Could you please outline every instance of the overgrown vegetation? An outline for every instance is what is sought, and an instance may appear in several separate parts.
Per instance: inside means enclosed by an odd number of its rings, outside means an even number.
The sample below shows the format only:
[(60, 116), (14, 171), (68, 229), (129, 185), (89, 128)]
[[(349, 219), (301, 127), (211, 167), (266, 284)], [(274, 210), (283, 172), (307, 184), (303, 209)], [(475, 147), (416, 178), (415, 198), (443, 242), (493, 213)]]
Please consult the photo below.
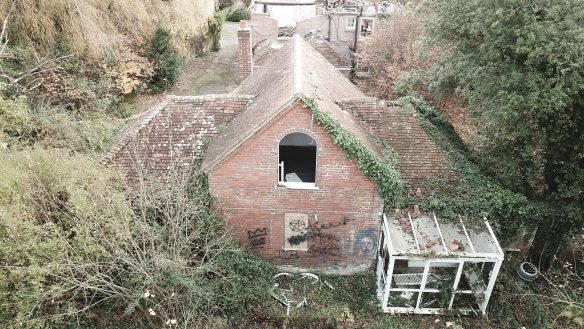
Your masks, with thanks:
[(172, 44), (172, 35), (169, 29), (162, 25), (158, 25), (155, 30), (148, 47), (146, 51), (147, 56), (157, 64), (155, 71), (150, 81), (151, 87), (155, 90), (167, 90), (175, 84), (181, 72), (182, 68), (183, 62), (176, 49)]
[(317, 282), (310, 277), (302, 279), (299, 273), (292, 277), (284, 276), (273, 279), (274, 284), (277, 284), (278, 289), (284, 289), (288, 294), (296, 296), (301, 300), (305, 298), (306, 302), (301, 308), (291, 307), (290, 315), (286, 315), (287, 308), (273, 298), (263, 305), (261, 309), (256, 309), (253, 313), (240, 328), (256, 327), (260, 324), (267, 328), (281, 328), (285, 327), (302, 328), (326, 328), (349, 327), (355, 326), (357, 319), (379, 313), (378, 306), (375, 297), (375, 279), (372, 273), (365, 273), (349, 276), (334, 276), (317, 274), (319, 278)]
[(484, 173), (481, 167), (474, 162), (472, 155), (453, 130), (449, 123), (430, 105), (421, 99), (414, 97), (405, 97), (393, 102), (401, 106), (413, 106), (427, 121), (422, 121), (424, 129), (429, 133), (435, 143), (447, 153), (451, 161), (450, 168), (459, 175), (451, 181), (436, 180), (431, 188), (435, 191), (430, 197), (422, 197), (410, 196), (407, 202), (409, 205), (418, 204), (424, 209), (436, 211), (445, 219), (457, 219), (458, 214), (468, 218), (476, 218), (481, 219), (485, 217), (493, 224), (499, 239), (504, 243), (514, 238), (523, 225), (534, 226), (542, 219), (539, 214), (543, 215), (539, 205), (519, 193), (512, 192)]
[(12, 43), (26, 49), (32, 48), (40, 54), (47, 54), (55, 51), (68, 54), (73, 53), (82, 58), (89, 59), (102, 59), (112, 55), (123, 54), (127, 48), (133, 49), (142, 48), (160, 22), (171, 27), (177, 37), (174, 41), (181, 54), (186, 56), (191, 50), (193, 45), (207, 29), (207, 20), (214, 12), (215, 3), (211, 0), (192, 1), (186, 0), (161, 1), (157, 0), (132, 1), (122, 0), (107, 1), (89, 0), (67, 1), (63, 0), (9, 0), (0, 2), (0, 17), (5, 18), (12, 8), (12, 18), (8, 28), (8, 36)]
[(251, 13), (248, 8), (242, 7), (236, 7), (236, 8), (230, 11), (226, 18), (228, 20), (226, 21), (234, 22), (238, 22), (242, 20), (247, 20), (251, 19)]
[(40, 103), (32, 107), (25, 97), (10, 99), (0, 98), (0, 150), (15, 149), (20, 149), (27, 146), (35, 145), (50, 148), (62, 148), (76, 152), (91, 153), (104, 153), (110, 148), (111, 140), (117, 129), (118, 125), (115, 120), (102, 117), (81, 119), (76, 117), (63, 107), (54, 107), (46, 104)]
[[(583, 79), (584, 30), (581, 23), (584, 6), (581, 2), (568, 0), (556, 1), (551, 5), (546, 1), (520, 1), (512, 0), (495, 3), (453, 0), (444, 2), (428, 2), (423, 6), (424, 26), (423, 39), (428, 49), (440, 49), (441, 56), (430, 72), (430, 90), (438, 96), (460, 91), (467, 102), (466, 108), (476, 118), (479, 129), (476, 139), (478, 144), (474, 158), (481, 168), (496, 178), (500, 184), (529, 198), (534, 206), (519, 213), (519, 218), (540, 224), (538, 240), (563, 241), (584, 225), (582, 214), (584, 175), (584, 115), (582, 98), (584, 94)], [(515, 209), (519, 206), (510, 193), (499, 196)], [(548, 251), (555, 253), (559, 249), (555, 246)], [(505, 228), (514, 224), (506, 223)]]
[(161, 327), (173, 320), (181, 327), (191, 327), (229, 316), (236, 317), (248, 311), (255, 303), (267, 299), (267, 287), (275, 269), (255, 255), (242, 251), (224, 229), (222, 220), (211, 211), (205, 176), (195, 171), (188, 175), (176, 175), (163, 180), (152, 179), (142, 183), (138, 189), (126, 192), (124, 178), (113, 171), (96, 165), (95, 161), (84, 155), (69, 155), (67, 151), (47, 150), (37, 148), (4, 154), (0, 159), (0, 263), (0, 292), (4, 299), (0, 307), (0, 321), (10, 327), (61, 326), (71, 322), (94, 323), (104, 326), (114, 323), (123, 323), (151, 327)]
[(220, 1), (220, 11), (217, 12), (217, 16), (223, 21), (238, 22), (242, 20), (251, 20), (251, 13), (246, 4), (241, 1), (237, 0), (229, 0), (227, 1)]
[(584, 28), (582, 24), (583, 2), (568, 0), (556, 1), (551, 5), (546, 1), (529, 1), (509, 0), (494, 4), (480, 1), (450, 1), (438, 3), (427, 2), (424, 25), (424, 40), (429, 46), (441, 49), (442, 56), (431, 72), (432, 88), (436, 95), (460, 90), (468, 102), (467, 107), (477, 118), (481, 127), (480, 152), (483, 164), (508, 187), (534, 198), (562, 201), (584, 201), (584, 148), (584, 115), (582, 99), (584, 88), (581, 83), (583, 79)]
[(419, 39), (421, 29), (420, 18), (410, 11), (406, 11), (380, 20), (376, 22), (375, 32), (371, 37), (364, 40), (361, 51), (357, 54), (358, 68), (362, 70), (367, 70), (371, 75), (370, 79), (356, 81), (360, 88), (370, 95), (384, 99), (395, 99), (413, 92), (423, 92), (423, 88), (416, 83), (410, 82), (420, 80), (420, 76), (430, 66), (426, 56), (424, 60), (416, 56), (415, 42)]
[(304, 101), (310, 109), (316, 122), (318, 122), (332, 138), (334, 143), (340, 147), (346, 154), (347, 158), (355, 160), (362, 173), (377, 183), (377, 188), (385, 203), (390, 210), (400, 206), (402, 202), (402, 196), (404, 184), (400, 174), (396, 168), (397, 163), (397, 159), (391, 150), (384, 150), (384, 157), (382, 160), (375, 154), (358, 138), (353, 134), (342, 127), (339, 122), (333, 119), (325, 112), (319, 109), (315, 99), (305, 99)]
[[(142, 92), (169, 88), (178, 76), (179, 59), (189, 50), (201, 56), (211, 47), (218, 49), (221, 23), (212, 17), (200, 21), (190, 12), (213, 1), (129, 2), (94, 3), (90, 0), (52, 2), (16, 0), (0, 4), (0, 78), (0, 321), (2, 328), (123, 327), (229, 327), (232, 321), (267, 299), (268, 280), (274, 272), (273, 266), (246, 252), (228, 234), (221, 219), (212, 213), (205, 176), (196, 171), (163, 179), (151, 177), (134, 189), (128, 189), (124, 177), (112, 169), (102, 167), (96, 159), (110, 149), (110, 142), (123, 120), (135, 112), (124, 101)], [(180, 27), (194, 24), (202, 24), (183, 34)], [(168, 18), (183, 16), (180, 23)], [(162, 21), (167, 27), (153, 28)]]

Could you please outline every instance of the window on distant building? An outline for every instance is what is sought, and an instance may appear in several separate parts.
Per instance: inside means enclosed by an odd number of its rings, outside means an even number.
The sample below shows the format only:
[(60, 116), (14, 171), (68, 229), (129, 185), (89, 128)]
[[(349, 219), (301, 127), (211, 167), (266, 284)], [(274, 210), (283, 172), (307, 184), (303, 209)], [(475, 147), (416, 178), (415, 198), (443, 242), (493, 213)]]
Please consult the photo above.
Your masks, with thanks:
[(346, 28), (349, 29), (354, 30), (356, 26), (356, 18), (348, 18), (347, 21)]
[(303, 133), (295, 132), (287, 135), (279, 142), (278, 177), (279, 184), (293, 188), (314, 188), (315, 184), (316, 170), (316, 160), (317, 146), (315, 140), (310, 136)]

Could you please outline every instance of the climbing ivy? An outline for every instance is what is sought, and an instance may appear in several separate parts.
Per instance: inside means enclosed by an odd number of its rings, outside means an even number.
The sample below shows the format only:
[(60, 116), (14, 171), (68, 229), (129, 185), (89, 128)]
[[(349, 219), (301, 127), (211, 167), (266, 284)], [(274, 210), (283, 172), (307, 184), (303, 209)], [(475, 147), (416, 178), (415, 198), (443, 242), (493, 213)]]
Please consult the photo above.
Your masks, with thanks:
[(505, 188), (502, 183), (484, 173), (473, 153), (469, 151), (448, 122), (430, 105), (420, 98), (408, 96), (393, 102), (397, 106), (413, 106), (426, 120), (422, 120), (422, 126), (436, 144), (449, 155), (451, 169), (459, 175), (454, 181), (437, 180), (433, 183), (435, 192), (432, 196), (423, 198), (410, 197), (405, 201), (406, 205), (420, 204), (422, 208), (434, 211), (444, 218), (455, 218), (460, 215), (470, 218), (479, 218), (487, 217), (503, 242), (508, 241), (514, 237), (522, 226), (532, 226), (539, 225), (541, 231), (550, 233), (547, 239), (551, 244), (544, 253), (553, 254), (558, 250), (574, 230), (583, 226), (582, 205), (571, 203), (546, 200), (534, 200)]
[(345, 152), (348, 159), (355, 160), (359, 168), (365, 176), (376, 182), (378, 190), (383, 199), (386, 206), (392, 208), (399, 207), (402, 203), (402, 199), (404, 184), (400, 174), (396, 168), (397, 160), (394, 153), (389, 149), (384, 149), (384, 159), (380, 158), (374, 153), (358, 138), (354, 134), (343, 128), (341, 124), (329, 116), (329, 114), (319, 109), (318, 105), (315, 99), (311, 98), (302, 99), (313, 114), (314, 120), (319, 123), (332, 138), (334, 143), (340, 147)]

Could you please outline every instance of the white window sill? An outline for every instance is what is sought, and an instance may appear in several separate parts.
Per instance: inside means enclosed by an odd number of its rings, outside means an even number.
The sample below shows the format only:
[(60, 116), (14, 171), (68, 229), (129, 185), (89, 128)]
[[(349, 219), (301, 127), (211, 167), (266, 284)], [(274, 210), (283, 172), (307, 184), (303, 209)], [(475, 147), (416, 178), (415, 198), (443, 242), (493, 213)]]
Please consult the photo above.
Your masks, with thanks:
[(278, 186), (285, 187), (291, 189), (312, 190), (318, 190), (319, 188), (320, 187), (316, 187), (315, 183), (294, 182), (280, 182), (279, 181)]

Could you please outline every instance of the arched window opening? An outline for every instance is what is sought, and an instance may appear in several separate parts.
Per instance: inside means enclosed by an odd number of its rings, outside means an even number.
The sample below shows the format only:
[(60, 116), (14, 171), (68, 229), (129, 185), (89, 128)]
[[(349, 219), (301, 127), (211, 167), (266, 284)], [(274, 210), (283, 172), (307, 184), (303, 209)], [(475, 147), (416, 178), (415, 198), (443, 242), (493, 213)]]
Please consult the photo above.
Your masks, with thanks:
[(301, 133), (292, 133), (285, 136), (279, 143), (279, 176), (279, 182), (284, 184), (289, 183), (293, 184), (304, 183), (309, 183), (314, 184), (316, 175), (316, 154), (317, 148), (315, 140), (307, 134)]

